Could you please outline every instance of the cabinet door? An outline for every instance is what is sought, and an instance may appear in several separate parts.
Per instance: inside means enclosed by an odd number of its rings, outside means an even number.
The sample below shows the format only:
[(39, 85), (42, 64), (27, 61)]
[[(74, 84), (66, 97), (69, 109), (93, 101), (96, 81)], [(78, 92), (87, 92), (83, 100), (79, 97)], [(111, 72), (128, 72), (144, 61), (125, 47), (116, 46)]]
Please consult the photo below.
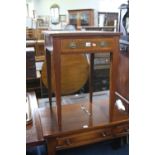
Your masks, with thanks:
[(90, 16), (88, 11), (84, 11), (80, 13), (80, 25), (83, 26), (89, 26), (90, 20)]
[(77, 23), (78, 15), (75, 11), (75, 13), (70, 13), (69, 16), (69, 24), (74, 25), (76, 27), (77, 27)]
[(69, 24), (74, 25), (77, 29), (82, 26), (93, 26), (94, 24), (94, 13), (93, 9), (83, 9), (81, 10), (68, 10), (69, 14)]

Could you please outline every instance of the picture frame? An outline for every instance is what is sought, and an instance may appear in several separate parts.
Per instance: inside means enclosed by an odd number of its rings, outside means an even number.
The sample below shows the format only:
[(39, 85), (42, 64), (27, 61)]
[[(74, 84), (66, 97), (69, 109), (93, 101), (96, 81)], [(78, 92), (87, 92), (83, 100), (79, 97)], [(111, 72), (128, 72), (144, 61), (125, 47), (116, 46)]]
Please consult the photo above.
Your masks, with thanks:
[(48, 28), (50, 24), (50, 16), (46, 16), (42, 15), (44, 16), (38, 16), (37, 19), (37, 28)]
[(59, 5), (55, 4), (53, 4), (50, 8), (51, 19), (51, 23), (56, 25), (59, 24), (60, 20), (59, 16), (60, 14), (59, 15), (60, 12)]
[(66, 22), (66, 15), (60, 15), (59, 18), (60, 18), (60, 22)]

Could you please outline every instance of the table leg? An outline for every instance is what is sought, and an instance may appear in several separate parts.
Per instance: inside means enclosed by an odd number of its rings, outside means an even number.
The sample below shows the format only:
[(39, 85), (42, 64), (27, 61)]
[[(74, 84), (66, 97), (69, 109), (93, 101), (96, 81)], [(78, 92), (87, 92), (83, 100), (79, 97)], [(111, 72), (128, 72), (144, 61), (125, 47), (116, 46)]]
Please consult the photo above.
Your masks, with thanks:
[[(55, 92), (56, 102), (57, 108), (56, 106), (57, 114), (57, 118), (59, 130), (61, 130), (61, 127), (62, 123), (61, 125), (62, 120), (60, 119), (62, 119), (61, 114), (61, 56), (60, 49), (56, 49), (58, 50), (56, 51), (53, 50), (53, 63), (54, 67), (53, 71), (54, 69), (55, 83)], [(61, 46), (60, 42), (58, 41), (56, 45), (56, 46), (60, 48)], [(55, 45), (55, 42), (53, 42), (53, 45)]]
[(56, 155), (56, 138), (51, 138), (47, 140), (47, 155)]
[(89, 76), (89, 101), (92, 105), (93, 88), (93, 79), (94, 65), (94, 53), (91, 53), (90, 56), (90, 63)]
[(51, 75), (52, 77), (51, 72), (51, 52), (46, 49), (46, 63), (47, 69), (46, 73), (47, 71), (47, 77), (48, 89), (48, 93), (50, 108), (52, 105), (52, 95), (51, 82)]

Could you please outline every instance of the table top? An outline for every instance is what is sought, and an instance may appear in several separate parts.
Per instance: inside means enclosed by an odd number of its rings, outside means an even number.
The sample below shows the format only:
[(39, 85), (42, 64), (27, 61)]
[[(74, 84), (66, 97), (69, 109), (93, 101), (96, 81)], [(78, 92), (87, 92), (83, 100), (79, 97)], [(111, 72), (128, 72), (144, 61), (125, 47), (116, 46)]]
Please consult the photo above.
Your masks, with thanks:
[(62, 129), (58, 128), (56, 113), (56, 106), (51, 109), (48, 107), (43, 108), (39, 108), (39, 113), (41, 121), (43, 134), (45, 138), (46, 137), (55, 136), (63, 134), (74, 133), (78, 132), (85, 131), (97, 128), (104, 128), (102, 127), (111, 125), (125, 121), (128, 122), (128, 114), (126, 113), (120, 112), (116, 109), (115, 108), (114, 117), (115, 117), (113, 122), (110, 121), (109, 108), (109, 100), (107, 97), (106, 99), (94, 101), (92, 105), (92, 115), (89, 115), (89, 102), (73, 103), (75, 104), (62, 105), (62, 121), (61, 128)]
[(61, 37), (68, 36), (84, 36), (82, 35), (86, 36), (84, 35), (91, 36), (101, 36), (99, 35), (104, 36), (120, 36), (121, 33), (119, 32), (103, 31), (48, 31), (50, 30), (46, 31), (48, 30), (44, 31), (43, 30), (43, 34), (47, 35), (58, 36), (63, 36)]

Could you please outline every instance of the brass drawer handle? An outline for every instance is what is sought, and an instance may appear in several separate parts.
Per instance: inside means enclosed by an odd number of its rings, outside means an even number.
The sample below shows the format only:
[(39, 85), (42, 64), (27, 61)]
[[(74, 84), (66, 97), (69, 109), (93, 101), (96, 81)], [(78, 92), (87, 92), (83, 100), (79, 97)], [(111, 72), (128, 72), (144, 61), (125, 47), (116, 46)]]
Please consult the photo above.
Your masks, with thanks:
[(71, 143), (69, 139), (66, 139), (66, 144), (68, 145), (72, 144)]
[(77, 47), (76, 43), (74, 42), (72, 42), (68, 45), (70, 46), (68, 47), (73, 49)]
[(100, 134), (104, 137), (106, 137), (107, 136), (105, 132), (103, 132)]
[(100, 43), (100, 47), (108, 47), (109, 45), (109, 43), (105, 41), (101, 41)]

